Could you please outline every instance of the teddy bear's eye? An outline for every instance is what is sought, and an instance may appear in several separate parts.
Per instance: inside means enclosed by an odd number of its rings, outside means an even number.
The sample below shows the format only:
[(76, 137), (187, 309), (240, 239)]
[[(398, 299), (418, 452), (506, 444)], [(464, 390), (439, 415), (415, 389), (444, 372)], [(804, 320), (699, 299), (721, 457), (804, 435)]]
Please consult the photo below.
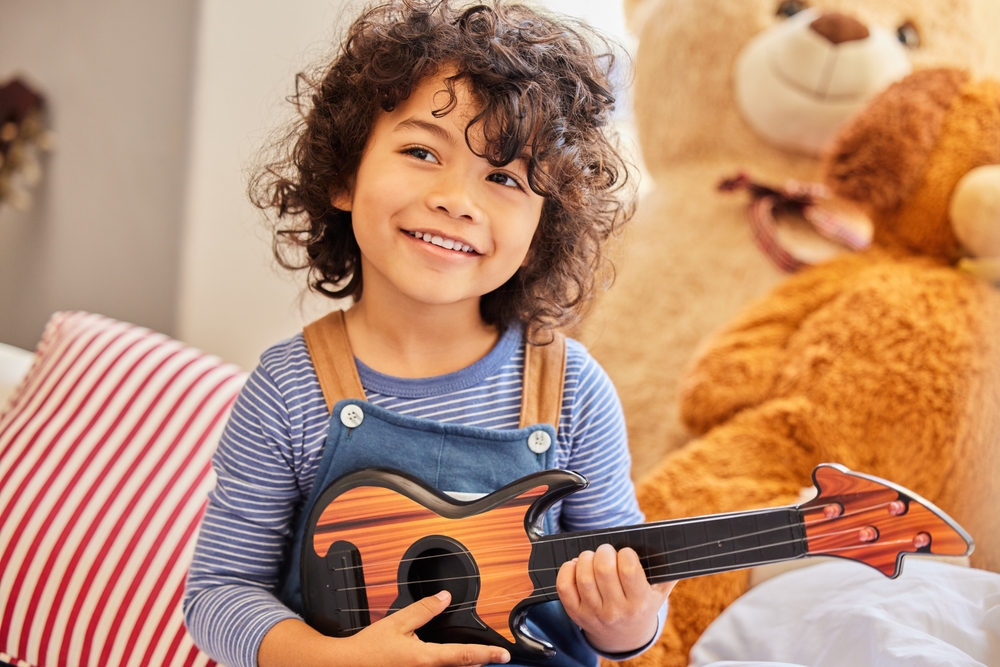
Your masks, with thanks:
[(913, 49), (920, 47), (920, 37), (919, 32), (912, 21), (907, 21), (897, 28), (897, 36), (899, 40), (905, 47)]
[(802, 11), (808, 7), (807, 3), (801, 0), (783, 0), (779, 5), (776, 11), (776, 15), (786, 19)]

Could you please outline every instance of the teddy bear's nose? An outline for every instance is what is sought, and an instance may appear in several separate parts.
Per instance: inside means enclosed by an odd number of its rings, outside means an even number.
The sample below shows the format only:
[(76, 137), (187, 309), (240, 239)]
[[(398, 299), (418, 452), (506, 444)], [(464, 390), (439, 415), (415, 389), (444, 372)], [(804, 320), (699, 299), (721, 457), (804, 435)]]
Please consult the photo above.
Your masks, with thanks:
[(867, 27), (851, 16), (837, 12), (831, 12), (822, 15), (810, 24), (811, 29), (835, 45), (847, 42), (866, 39), (870, 35)]

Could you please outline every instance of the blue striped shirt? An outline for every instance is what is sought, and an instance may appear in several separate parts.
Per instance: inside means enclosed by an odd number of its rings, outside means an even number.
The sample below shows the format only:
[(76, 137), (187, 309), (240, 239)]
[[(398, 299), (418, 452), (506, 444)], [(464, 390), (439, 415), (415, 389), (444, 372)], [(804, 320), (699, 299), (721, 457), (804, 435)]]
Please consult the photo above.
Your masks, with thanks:
[[(311, 491), (328, 428), (329, 413), (301, 333), (266, 350), (237, 400), (212, 463), (218, 479), (209, 500), (189, 574), (184, 602), (185, 620), (196, 643), (212, 657), (231, 667), (255, 667), (260, 640), (275, 623), (296, 616), (273, 595), (280, 581), (296, 514)], [(567, 360), (561, 417), (556, 440), (555, 467), (579, 472), (590, 480), (591, 486), (566, 498), (552, 513), (561, 530), (576, 531), (640, 523), (644, 520), (635, 500), (624, 420), (617, 394), (605, 373), (579, 342), (567, 340)], [(358, 362), (359, 377), (369, 402), (412, 417), (499, 429), (516, 429), (519, 423), (524, 353), (522, 332), (511, 328), (485, 357), (463, 370), (433, 378), (413, 379), (386, 376)]]

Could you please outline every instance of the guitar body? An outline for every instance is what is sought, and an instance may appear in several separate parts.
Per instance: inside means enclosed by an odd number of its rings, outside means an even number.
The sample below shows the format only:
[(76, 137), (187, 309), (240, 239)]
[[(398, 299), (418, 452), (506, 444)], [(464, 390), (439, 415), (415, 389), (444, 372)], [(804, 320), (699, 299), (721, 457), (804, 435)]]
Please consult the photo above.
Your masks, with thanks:
[(900, 574), (905, 554), (962, 556), (972, 552), (972, 538), (939, 508), (900, 486), (832, 464), (821, 465), (812, 474), (819, 496), (805, 504), (589, 531), (542, 535), (543, 514), (559, 499), (588, 485), (586, 479), (576, 473), (554, 470), (533, 474), (473, 502), (456, 501), (411, 476), (393, 469), (363, 469), (340, 478), (323, 491), (311, 512), (302, 547), (302, 595), (306, 623), (328, 636), (349, 636), (417, 600), (447, 588), (453, 599), (448, 608), (416, 632), (423, 641), (489, 644), (505, 647), (515, 660), (538, 660), (553, 656), (552, 646), (527, 632), (524, 621), (531, 606), (558, 598), (554, 585), (560, 565), (604, 543), (636, 550), (649, 582), (675, 580), (811, 556), (831, 556), (859, 561), (893, 578)]
[(545, 511), (560, 498), (588, 485), (582, 475), (558, 470), (540, 472), (517, 481), (473, 503), (455, 501), (399, 470), (367, 469), (342, 477), (325, 490), (315, 505), (305, 537), (302, 561), (302, 589), (307, 623), (329, 636), (347, 636), (419, 599), (447, 588), (453, 597), (450, 607), (416, 633), (425, 641), (491, 644), (506, 647), (515, 658), (551, 656), (551, 647), (526, 634), (523, 617), (532, 604), (551, 598), (551, 591), (540, 592), (529, 570), (533, 542), (539, 538)]

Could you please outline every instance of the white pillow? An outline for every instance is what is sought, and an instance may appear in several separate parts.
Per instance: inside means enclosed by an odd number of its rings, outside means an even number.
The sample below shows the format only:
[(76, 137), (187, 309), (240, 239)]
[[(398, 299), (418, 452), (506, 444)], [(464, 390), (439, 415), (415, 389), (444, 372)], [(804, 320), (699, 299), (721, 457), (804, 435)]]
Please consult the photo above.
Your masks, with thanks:
[(4, 412), (8, 400), (30, 368), (33, 358), (33, 353), (0, 342), (0, 415)]

